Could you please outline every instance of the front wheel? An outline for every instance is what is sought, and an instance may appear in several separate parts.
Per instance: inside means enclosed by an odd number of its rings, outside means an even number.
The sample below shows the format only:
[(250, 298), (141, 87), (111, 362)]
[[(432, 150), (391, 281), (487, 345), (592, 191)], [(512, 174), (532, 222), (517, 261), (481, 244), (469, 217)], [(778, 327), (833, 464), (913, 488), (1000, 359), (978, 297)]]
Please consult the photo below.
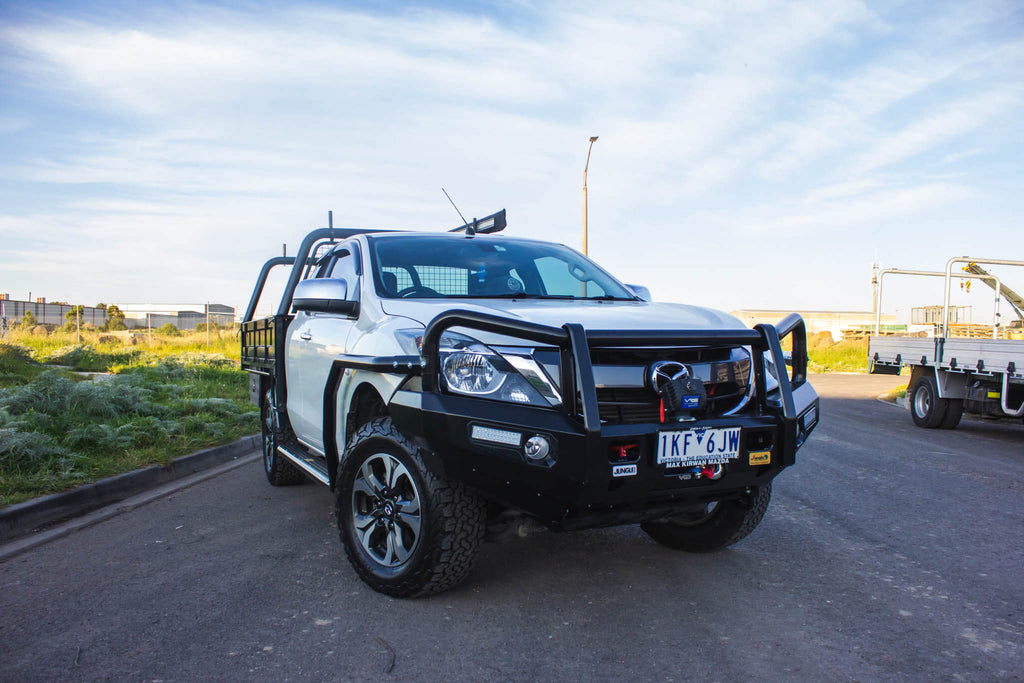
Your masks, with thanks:
[(340, 467), (335, 495), (335, 507), (338, 526), (347, 557), (362, 580), (375, 590), (396, 597), (412, 597), (441, 592), (455, 586), (467, 577), (475, 560), (485, 525), (485, 505), (477, 495), (460, 484), (436, 477), (425, 468), (417, 446), (403, 436), (387, 417), (363, 425), (353, 436)]
[(655, 541), (670, 548), (692, 552), (710, 552), (726, 547), (746, 537), (759, 524), (767, 510), (771, 494), (771, 483), (751, 491), (748, 495), (738, 499), (712, 502), (695, 506), (692, 510), (674, 516), (664, 521), (642, 523), (641, 528)]

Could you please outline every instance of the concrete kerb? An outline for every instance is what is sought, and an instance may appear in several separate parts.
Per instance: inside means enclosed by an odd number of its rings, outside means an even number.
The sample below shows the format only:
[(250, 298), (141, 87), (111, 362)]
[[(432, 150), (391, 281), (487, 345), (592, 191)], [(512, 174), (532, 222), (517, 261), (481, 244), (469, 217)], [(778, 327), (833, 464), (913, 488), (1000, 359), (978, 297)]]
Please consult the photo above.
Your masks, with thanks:
[(164, 466), (153, 466), (118, 475), (76, 488), (67, 492), (45, 496), (7, 507), (0, 511), (0, 544), (6, 543), (44, 527), (69, 518), (81, 516), (102, 507), (117, 503), (143, 492), (245, 456), (260, 447), (260, 436), (252, 435), (223, 446), (206, 449), (178, 458)]

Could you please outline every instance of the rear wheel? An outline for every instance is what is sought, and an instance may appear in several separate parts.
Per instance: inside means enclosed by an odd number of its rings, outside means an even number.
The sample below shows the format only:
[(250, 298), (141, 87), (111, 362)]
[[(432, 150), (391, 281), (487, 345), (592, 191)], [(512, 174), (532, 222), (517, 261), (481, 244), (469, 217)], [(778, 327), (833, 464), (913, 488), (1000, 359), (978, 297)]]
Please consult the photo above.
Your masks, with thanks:
[(474, 563), (485, 526), (485, 507), (480, 497), (460, 484), (436, 477), (426, 469), (417, 447), (396, 429), (389, 418), (381, 418), (364, 425), (352, 437), (339, 470), (335, 498), (336, 518), (347, 557), (362, 580), (375, 590), (396, 597), (412, 597), (436, 593), (452, 588), (467, 577)]
[(642, 523), (641, 528), (655, 541), (670, 548), (692, 552), (710, 552), (726, 547), (746, 537), (759, 524), (767, 510), (771, 493), (771, 483), (751, 491), (740, 499), (712, 502), (696, 506), (692, 509), (664, 521)]
[(947, 401), (940, 399), (935, 378), (929, 375), (921, 375), (911, 386), (909, 395), (912, 418), (917, 426), (925, 428), (941, 428), (947, 412)]
[(941, 425), (941, 429), (954, 429), (960, 422), (964, 412), (964, 403), (963, 399), (945, 399), (946, 403), (946, 412)]
[(268, 482), (275, 486), (293, 485), (303, 482), (305, 478), (302, 472), (285, 458), (277, 450), (282, 431), (279, 417), (273, 401), (273, 388), (268, 388), (264, 394), (261, 411), (263, 463)]

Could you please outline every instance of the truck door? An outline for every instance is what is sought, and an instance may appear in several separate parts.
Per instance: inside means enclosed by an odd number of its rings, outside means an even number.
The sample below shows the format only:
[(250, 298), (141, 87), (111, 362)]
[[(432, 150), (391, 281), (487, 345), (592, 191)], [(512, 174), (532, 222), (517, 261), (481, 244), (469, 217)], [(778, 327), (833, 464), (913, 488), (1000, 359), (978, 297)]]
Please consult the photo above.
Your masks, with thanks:
[[(287, 351), (288, 413), (293, 429), (300, 441), (320, 452), (324, 452), (323, 422), (324, 394), (327, 378), (334, 361), (338, 355), (346, 353), (349, 336), (357, 319), (340, 314), (316, 312), (298, 312), (290, 328)], [(333, 258), (318, 276), (345, 280), (351, 296), (358, 296), (359, 284), (358, 248), (355, 243), (346, 243), (334, 249)]]

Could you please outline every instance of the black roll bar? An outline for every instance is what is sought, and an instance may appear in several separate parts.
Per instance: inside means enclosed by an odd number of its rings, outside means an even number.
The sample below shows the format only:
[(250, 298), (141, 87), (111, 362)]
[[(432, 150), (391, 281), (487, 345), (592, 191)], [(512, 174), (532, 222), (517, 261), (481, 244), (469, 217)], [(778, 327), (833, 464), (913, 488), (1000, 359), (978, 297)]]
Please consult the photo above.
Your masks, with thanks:
[(288, 314), (290, 310), (295, 287), (301, 279), (303, 270), (306, 265), (315, 244), (321, 240), (338, 241), (360, 234), (365, 234), (372, 231), (348, 229), (321, 228), (312, 231), (305, 237), (300, 246), (279, 307), (277, 312), (279, 316)]
[[(242, 322), (247, 322), (253, 319), (257, 305), (270, 270), (278, 265), (293, 265), (277, 315), (287, 315), (291, 307), (294, 288), (302, 278), (302, 269), (309, 264), (310, 255), (316, 243), (322, 240), (340, 241), (357, 235), (396, 232), (392, 230), (370, 229), (337, 229), (330, 227), (313, 230), (304, 238), (295, 257), (280, 256), (271, 259), (263, 266)], [(502, 231), (506, 226), (506, 210), (501, 211), (456, 228), (452, 231), (465, 231), (474, 227), (476, 232), (482, 234)], [(333, 225), (333, 216), (329, 211), (329, 219)]]
[(267, 279), (270, 272), (274, 267), (282, 265), (291, 265), (295, 262), (295, 257), (280, 256), (269, 259), (263, 266), (258, 277), (257, 282), (243, 318), (243, 322), (247, 322), (252, 320), (257, 306)]

